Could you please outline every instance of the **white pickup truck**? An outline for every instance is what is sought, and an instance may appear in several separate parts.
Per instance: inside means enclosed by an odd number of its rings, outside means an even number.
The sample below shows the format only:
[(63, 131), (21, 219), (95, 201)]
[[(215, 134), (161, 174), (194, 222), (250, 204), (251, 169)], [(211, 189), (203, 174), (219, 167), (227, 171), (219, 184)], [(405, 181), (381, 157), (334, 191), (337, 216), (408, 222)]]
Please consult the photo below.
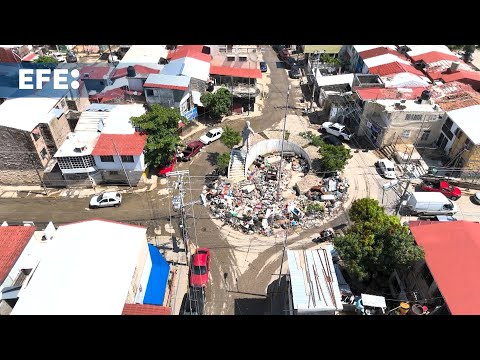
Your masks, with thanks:
[(338, 123), (326, 122), (321, 125), (321, 126), (320, 130), (344, 139), (345, 140), (350, 140), (352, 136), (348, 131), (344, 125)]

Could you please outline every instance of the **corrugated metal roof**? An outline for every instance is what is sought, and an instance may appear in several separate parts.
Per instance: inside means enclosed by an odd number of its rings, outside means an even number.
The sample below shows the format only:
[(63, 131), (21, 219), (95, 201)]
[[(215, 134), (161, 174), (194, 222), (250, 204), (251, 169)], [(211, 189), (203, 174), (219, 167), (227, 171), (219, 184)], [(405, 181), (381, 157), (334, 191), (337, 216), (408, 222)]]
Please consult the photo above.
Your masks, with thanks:
[(163, 67), (161, 74), (168, 75), (181, 75), (205, 81), (207, 81), (209, 77), (210, 69), (210, 62), (204, 61), (189, 57), (185, 57), (172, 61)]
[(26, 97), (19, 97), (21, 98), (8, 99), (0, 105), (0, 125), (26, 131), (31, 131), (40, 123), (48, 123), (55, 116), (49, 113), (61, 98)]
[(0, 226), (0, 285), (1, 285), (22, 253), (24, 249), (32, 237), (36, 229), (36, 226)]
[(144, 87), (155, 87), (175, 89), (184, 90), (188, 89), (190, 82), (190, 77), (186, 76), (182, 76), (159, 74), (150, 74), (145, 82)]
[(407, 72), (421, 76), (425, 76), (422, 72), (416, 69), (411, 65), (406, 64), (396, 61), (376, 66), (369, 67), (369, 74), (376, 74), (382, 76), (386, 76), (399, 73)]
[(320, 312), (325, 311), (331, 312), (344, 309), (341, 303), (341, 295), (330, 251), (323, 249), (316, 249), (314, 250), (287, 250), (287, 255), (293, 299), (293, 308), (300, 312), (303, 311)]
[(142, 154), (147, 139), (146, 135), (144, 135), (137, 133), (131, 134), (101, 134), (91, 154), (100, 156), (107, 155), (118, 155), (116, 154), (125, 155), (138, 156)]
[[(91, 104), (87, 110), (82, 113), (76, 126), (75, 132), (99, 132), (113, 134), (134, 134), (134, 128), (129, 119), (133, 116), (139, 116), (145, 113), (145, 109), (142, 104), (122, 104), (118, 105), (102, 104)], [(101, 129), (100, 122), (103, 122), (103, 129)]]
[(419, 61), (423, 61), (428, 64), (431, 63), (443, 60), (451, 60), (456, 61), (459, 59), (456, 55), (452, 54), (447, 54), (442, 52), (436, 51), (433, 51), (425, 53), (414, 56), (411, 57), (412, 61), (416, 62)]
[(373, 67), (375, 67), (392, 63), (398, 63), (407, 65), (411, 65), (410, 61), (405, 60), (398, 56), (390, 53), (389, 53), (378, 56), (365, 59), (364, 58), (364, 62), (369, 69)]
[(213, 66), (213, 64), (210, 68), (210, 74), (215, 75), (231, 76), (235, 77), (246, 78), (262, 78), (262, 74), (260, 69), (253, 69), (243, 68), (224, 66)]

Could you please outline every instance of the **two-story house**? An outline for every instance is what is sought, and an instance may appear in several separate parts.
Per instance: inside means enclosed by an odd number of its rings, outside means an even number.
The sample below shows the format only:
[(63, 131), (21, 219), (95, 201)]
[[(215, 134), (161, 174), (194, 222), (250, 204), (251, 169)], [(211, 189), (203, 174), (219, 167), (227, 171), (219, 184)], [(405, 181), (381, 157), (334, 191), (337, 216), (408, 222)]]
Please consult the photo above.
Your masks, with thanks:
[(145, 168), (143, 149), (146, 142), (146, 136), (138, 134), (130, 120), (134, 116), (139, 116), (145, 113), (144, 105), (138, 104), (120, 105), (92, 104), (80, 117), (74, 132), (69, 134), (67, 139), (57, 152), (55, 157), (67, 185), (75, 182), (88, 186), (92, 184), (111, 183), (136, 186), (140, 180)]

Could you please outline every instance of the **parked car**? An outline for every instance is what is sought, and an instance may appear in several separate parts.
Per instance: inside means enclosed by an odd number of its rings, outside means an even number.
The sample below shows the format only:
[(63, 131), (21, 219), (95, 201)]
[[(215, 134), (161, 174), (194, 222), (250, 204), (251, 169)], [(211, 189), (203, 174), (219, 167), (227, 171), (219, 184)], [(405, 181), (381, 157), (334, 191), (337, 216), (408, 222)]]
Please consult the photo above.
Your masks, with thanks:
[(158, 176), (162, 177), (166, 177), (166, 174), (173, 171), (175, 164), (176, 166), (177, 159), (175, 155), (174, 155), (170, 161), (165, 164), (161, 165), (157, 168), (158, 174)]
[(260, 62), (260, 68), (261, 72), (267, 72), (268, 68), (266, 62), (262, 62), (264, 61)]
[(328, 144), (330, 144), (336, 146), (342, 146), (342, 144), (341, 140), (336, 137), (332, 135), (328, 135), (324, 137), (323, 136), (323, 141), (324, 141)]
[(293, 79), (299, 79), (301, 77), (301, 73), (300, 69), (298, 65), (293, 65), (290, 70), (289, 73), (289, 77)]
[(204, 288), (200, 287), (190, 287), (185, 297), (185, 302), (183, 308), (182, 315), (204, 315), (205, 299), (205, 295)]
[(448, 198), (453, 200), (457, 200), (462, 194), (461, 190), (459, 188), (449, 184), (448, 182), (441, 180), (424, 180), (421, 185), (422, 191), (439, 192), (443, 194)]
[(350, 140), (352, 136), (348, 131), (344, 125), (338, 123), (326, 122), (321, 125), (320, 130), (344, 139), (345, 140)]
[(64, 62), (66, 61), (66, 57), (64, 53), (58, 52), (54, 52), (49, 55), (53, 57), (60, 63)]
[(210, 144), (210, 143), (219, 139), (223, 133), (223, 129), (221, 128), (213, 128), (215, 129), (211, 129), (205, 134), (200, 137), (200, 141), (206, 145)]
[(120, 193), (116, 192), (107, 192), (97, 195), (93, 196), (90, 201), (89, 206), (90, 208), (113, 207), (117, 207), (121, 205), (122, 201), (122, 196)]
[(424, 216), (437, 215), (452, 215), (458, 211), (458, 208), (455, 203), (454, 203), (441, 193), (437, 192), (413, 192), (409, 197), (406, 204), (407, 212), (411, 215), (415, 215), (420, 217)]
[(390, 179), (396, 179), (397, 177), (395, 173), (395, 166), (393, 162), (387, 159), (381, 159), (376, 162), (376, 165), (385, 178)]
[(476, 192), (473, 196), (473, 202), (477, 203), (476, 204), (480, 205), (480, 192)]
[(69, 51), (68, 53), (67, 51), (66, 58), (66, 62), (69, 63), (76, 63), (78, 60), (74, 52), (73, 51)]
[(210, 265), (210, 248), (198, 248), (196, 252), (193, 257), (192, 264), (190, 271), (190, 286), (195, 287), (204, 287), (208, 284), (208, 280)]
[(192, 157), (193, 157), (200, 152), (201, 148), (205, 145), (204, 143), (198, 140), (197, 140), (188, 144), (186, 148), (182, 151), (183, 156), (182, 157), (182, 161), (190, 161)]
[(292, 57), (287, 57), (287, 58), (283, 60), (286, 68), (289, 69), (290, 69), (295, 66), (298, 66), (295, 59)]

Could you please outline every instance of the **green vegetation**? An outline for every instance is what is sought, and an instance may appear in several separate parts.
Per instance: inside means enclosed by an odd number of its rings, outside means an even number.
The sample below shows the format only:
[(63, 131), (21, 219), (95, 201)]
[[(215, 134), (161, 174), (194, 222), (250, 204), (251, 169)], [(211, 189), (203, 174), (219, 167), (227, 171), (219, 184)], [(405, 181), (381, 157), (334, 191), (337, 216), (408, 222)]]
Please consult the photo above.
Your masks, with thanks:
[(221, 173), (225, 173), (228, 168), (230, 160), (230, 152), (225, 152), (217, 157), (216, 162), (217, 167), (218, 169)]
[(344, 146), (337, 146), (329, 144), (324, 144), (320, 146), (319, 151), (321, 153), (322, 157), (320, 161), (322, 168), (326, 171), (334, 171), (338, 170), (340, 171), (344, 169), (348, 161), (352, 156), (349, 149)]
[(181, 142), (177, 131), (179, 121), (185, 121), (185, 118), (176, 110), (156, 104), (154, 104), (148, 112), (140, 116), (131, 118), (132, 123), (147, 133), (147, 142), (145, 146), (145, 161), (155, 166), (163, 165), (169, 162), (175, 154), (177, 147)]
[(355, 224), (346, 231), (345, 235), (334, 239), (334, 245), (343, 261), (345, 267), (349, 274), (361, 280), (371, 279), (379, 275), (388, 277), (394, 269), (409, 265), (423, 258), (424, 254), (422, 249), (416, 246), (414, 239), (407, 226), (401, 224), (397, 217), (386, 214), (384, 208), (380, 206), (377, 200), (366, 198), (354, 201), (348, 215)]
[(228, 126), (226, 126), (222, 135), (220, 139), (221, 142), (229, 148), (232, 148), (239, 143), (242, 139), (241, 133), (240, 132), (235, 130)]
[(309, 215), (312, 214), (323, 213), (324, 211), (324, 207), (322, 203), (318, 202), (314, 202), (309, 204), (305, 207), (305, 213)]
[(200, 99), (210, 113), (213, 118), (219, 118), (229, 113), (231, 105), (231, 93), (225, 88), (220, 88), (214, 93), (206, 92), (202, 95)]
[(43, 55), (41, 56), (39, 56), (36, 60), (32, 61), (35, 63), (50, 64), (58, 64), (58, 60), (55, 57)]

